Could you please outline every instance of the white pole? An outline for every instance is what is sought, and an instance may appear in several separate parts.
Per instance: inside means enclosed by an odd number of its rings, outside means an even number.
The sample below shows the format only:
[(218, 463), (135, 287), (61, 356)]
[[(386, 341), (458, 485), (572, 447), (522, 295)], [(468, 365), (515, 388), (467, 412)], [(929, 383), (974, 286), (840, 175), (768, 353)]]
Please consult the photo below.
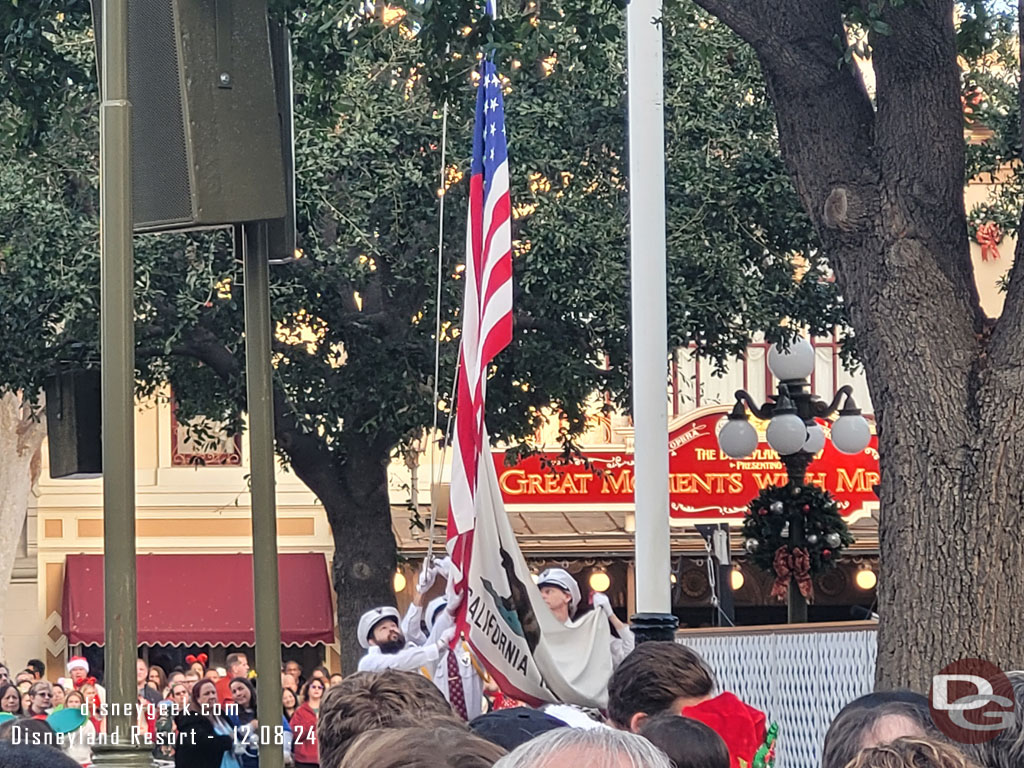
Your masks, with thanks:
[(636, 607), (639, 614), (671, 614), (670, 581), (668, 428), (667, 405), (667, 306), (663, 91), (662, 0), (631, 0), (627, 7), (628, 69), (628, 110), (632, 321), (633, 410), (635, 430), (635, 511)]

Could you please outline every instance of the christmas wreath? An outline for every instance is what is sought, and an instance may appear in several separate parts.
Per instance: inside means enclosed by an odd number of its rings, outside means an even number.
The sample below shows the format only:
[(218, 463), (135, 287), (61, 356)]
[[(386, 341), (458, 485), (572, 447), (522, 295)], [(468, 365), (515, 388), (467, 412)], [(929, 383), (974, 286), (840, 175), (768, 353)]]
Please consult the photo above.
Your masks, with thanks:
[(842, 550), (853, 543), (854, 539), (839, 512), (835, 500), (825, 491), (816, 486), (787, 484), (767, 487), (750, 503), (743, 525), (744, 547), (758, 567), (775, 575), (776, 579), (771, 595), (784, 600), (791, 579), (795, 579), (803, 596), (809, 600), (814, 597), (811, 577), (834, 566)]

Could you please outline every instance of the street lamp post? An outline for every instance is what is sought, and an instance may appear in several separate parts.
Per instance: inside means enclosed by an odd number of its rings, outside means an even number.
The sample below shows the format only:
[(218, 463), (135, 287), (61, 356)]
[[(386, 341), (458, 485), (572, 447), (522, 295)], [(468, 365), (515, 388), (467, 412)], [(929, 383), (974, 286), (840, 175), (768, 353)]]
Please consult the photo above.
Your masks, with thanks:
[[(758, 445), (757, 430), (749, 423), (747, 409), (759, 419), (769, 421), (766, 433), (767, 442), (779, 455), (792, 486), (803, 484), (808, 466), (825, 445), (826, 435), (816, 420), (827, 418), (838, 411), (839, 417), (831, 427), (831, 440), (837, 450), (846, 454), (858, 454), (866, 448), (870, 440), (870, 427), (853, 400), (851, 386), (845, 385), (836, 392), (831, 402), (827, 403), (812, 393), (809, 378), (814, 369), (815, 349), (805, 337), (799, 336), (785, 350), (775, 345), (768, 352), (768, 367), (779, 382), (777, 394), (760, 406), (747, 391), (739, 390), (735, 393), (736, 405), (718, 435), (720, 449), (731, 458), (743, 458), (750, 455)], [(802, 623), (807, 621), (807, 604), (795, 580), (789, 584), (788, 607), (789, 623)], [(791, 526), (790, 538), (793, 548), (805, 544), (802, 520), (796, 519)]]

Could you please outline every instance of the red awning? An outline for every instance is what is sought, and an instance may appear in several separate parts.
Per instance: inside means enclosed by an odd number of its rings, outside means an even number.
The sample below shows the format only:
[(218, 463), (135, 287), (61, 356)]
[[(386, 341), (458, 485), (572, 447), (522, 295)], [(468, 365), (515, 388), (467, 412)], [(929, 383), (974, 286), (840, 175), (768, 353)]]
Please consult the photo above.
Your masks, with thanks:
[[(254, 643), (254, 615), (251, 554), (150, 554), (137, 556), (138, 640), (139, 644), (250, 645)], [(335, 642), (330, 585), (324, 555), (315, 553), (279, 554), (281, 634), (284, 645)], [(62, 608), (63, 631), (70, 643), (103, 644), (104, 638), (103, 555), (67, 555)]]

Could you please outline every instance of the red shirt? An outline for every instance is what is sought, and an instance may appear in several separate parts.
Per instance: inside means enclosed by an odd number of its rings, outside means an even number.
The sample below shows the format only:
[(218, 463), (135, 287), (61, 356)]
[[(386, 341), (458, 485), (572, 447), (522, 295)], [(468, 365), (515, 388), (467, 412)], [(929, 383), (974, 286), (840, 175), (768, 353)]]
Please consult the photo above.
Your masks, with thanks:
[(748, 765), (752, 764), (754, 756), (766, 737), (766, 717), (764, 713), (744, 703), (733, 694), (727, 692), (694, 706), (683, 708), (680, 714), (699, 721), (713, 729), (724, 741), (730, 753), (730, 761), (732, 768), (738, 768), (741, 759)]
[(230, 689), (230, 679), (226, 676), (219, 678), (215, 684), (219, 703), (222, 705), (232, 704), (234, 701)]
[(295, 762), (319, 764), (319, 757), (316, 733), (317, 715), (307, 702), (300, 705), (294, 713), (290, 721), (293, 737), (292, 755)]

